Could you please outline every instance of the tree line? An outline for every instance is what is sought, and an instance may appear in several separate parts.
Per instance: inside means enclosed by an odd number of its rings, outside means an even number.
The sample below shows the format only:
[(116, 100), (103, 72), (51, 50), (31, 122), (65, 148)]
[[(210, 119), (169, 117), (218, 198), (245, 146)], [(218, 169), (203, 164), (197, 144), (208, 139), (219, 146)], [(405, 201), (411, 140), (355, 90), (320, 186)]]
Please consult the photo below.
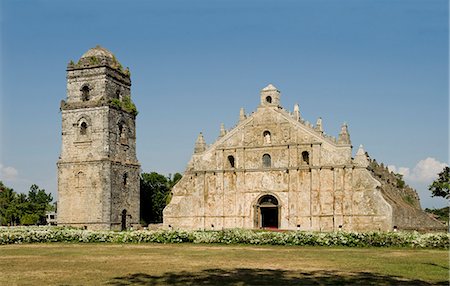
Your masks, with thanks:
[(30, 188), (28, 194), (14, 192), (14, 190), (5, 186), (1, 180), (0, 183), (0, 225), (25, 225), (46, 224), (46, 212), (55, 210), (55, 207), (51, 203), (53, 199), (52, 195), (47, 193), (44, 189), (40, 189), (37, 185), (33, 184)]

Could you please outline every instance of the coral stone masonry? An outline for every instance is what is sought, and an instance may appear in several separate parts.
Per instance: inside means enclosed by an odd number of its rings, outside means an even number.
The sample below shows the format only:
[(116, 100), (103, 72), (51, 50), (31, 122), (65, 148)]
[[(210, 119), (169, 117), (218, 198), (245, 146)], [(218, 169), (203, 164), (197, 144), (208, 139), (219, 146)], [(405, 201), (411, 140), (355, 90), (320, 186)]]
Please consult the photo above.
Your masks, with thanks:
[(58, 225), (82, 227), (89, 229), (126, 229), (139, 222), (139, 178), (140, 166), (136, 156), (136, 133), (135, 122), (137, 111), (131, 100), (129, 70), (124, 70), (112, 53), (98, 46), (85, 53), (77, 63), (70, 62), (67, 68), (67, 99), (61, 102), (62, 124), (62, 145), (60, 158), (58, 162)]

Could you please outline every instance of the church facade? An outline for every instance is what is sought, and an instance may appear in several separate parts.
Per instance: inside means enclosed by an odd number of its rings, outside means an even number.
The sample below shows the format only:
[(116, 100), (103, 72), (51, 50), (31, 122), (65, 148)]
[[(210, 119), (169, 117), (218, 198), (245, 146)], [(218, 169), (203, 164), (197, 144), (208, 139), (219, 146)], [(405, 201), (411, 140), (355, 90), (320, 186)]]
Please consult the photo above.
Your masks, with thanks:
[(294, 106), (294, 112), (287, 112), (280, 104), (280, 93), (272, 84), (261, 90), (259, 106), (255, 112), (247, 116), (242, 108), (238, 125), (227, 132), (222, 125), (219, 139), (208, 147), (201, 132), (197, 139), (193, 156), (189, 162), (183, 177), (173, 188), (171, 201), (164, 210), (164, 226), (177, 229), (211, 229), (244, 228), (252, 229), (269, 228), (293, 230), (334, 231), (342, 229), (359, 231), (376, 230), (388, 231), (397, 228), (416, 229), (418, 225), (442, 227), (439, 223), (428, 217), (420, 208), (417, 193), (412, 189), (407, 191), (410, 204), (396, 202), (404, 199), (397, 189), (387, 194), (385, 183), (377, 179), (370, 167), (371, 161), (361, 146), (353, 159), (350, 137), (347, 125), (343, 123), (338, 139), (323, 133), (321, 117), (314, 126), (302, 118), (298, 105)]
[(137, 111), (131, 100), (131, 83), (129, 71), (124, 69), (111, 52), (98, 46), (86, 52), (77, 63), (69, 62), (67, 69), (67, 99), (61, 102), (62, 124), (62, 145), (60, 157), (57, 164), (58, 170), (58, 225), (74, 226), (89, 229), (111, 229), (122, 230), (139, 223), (139, 178), (140, 166), (136, 156), (136, 133), (135, 122)]

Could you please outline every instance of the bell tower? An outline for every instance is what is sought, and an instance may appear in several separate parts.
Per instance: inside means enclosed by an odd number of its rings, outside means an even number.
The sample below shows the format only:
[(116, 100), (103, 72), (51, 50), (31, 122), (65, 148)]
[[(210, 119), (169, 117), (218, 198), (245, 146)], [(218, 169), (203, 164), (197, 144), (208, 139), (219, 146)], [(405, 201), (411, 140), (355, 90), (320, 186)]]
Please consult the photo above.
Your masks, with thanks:
[(60, 157), (57, 164), (58, 170), (58, 225), (81, 227), (89, 229), (125, 229), (139, 222), (139, 179), (140, 165), (136, 156), (136, 133), (135, 122), (137, 111), (131, 99), (131, 83), (129, 70), (123, 68), (112, 53), (103, 47), (97, 46), (87, 51), (75, 64), (72, 60), (67, 67), (67, 99), (62, 101), (60, 108), (62, 115), (62, 145)]
[(260, 106), (265, 107), (267, 106), (272, 107), (276, 107), (280, 106), (280, 92), (276, 87), (271, 84), (269, 84), (269, 85), (262, 89), (260, 93)]

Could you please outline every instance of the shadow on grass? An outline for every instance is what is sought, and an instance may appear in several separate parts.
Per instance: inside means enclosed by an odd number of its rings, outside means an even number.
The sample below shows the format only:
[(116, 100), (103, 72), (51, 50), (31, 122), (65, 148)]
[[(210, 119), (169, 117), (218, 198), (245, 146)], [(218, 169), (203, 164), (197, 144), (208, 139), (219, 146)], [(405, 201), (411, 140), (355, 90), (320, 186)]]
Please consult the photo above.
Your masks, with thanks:
[(371, 273), (361, 272), (349, 274), (344, 274), (331, 271), (323, 271), (301, 272), (280, 270), (262, 269), (254, 269), (239, 268), (230, 270), (216, 269), (209, 269), (197, 272), (167, 272), (160, 276), (154, 276), (143, 273), (136, 273), (121, 277), (116, 277), (107, 284), (112, 285), (188, 285), (264, 285), (406, 285), (448, 285), (448, 282), (444, 281), (435, 284), (419, 280), (408, 280), (400, 277), (386, 276)]

